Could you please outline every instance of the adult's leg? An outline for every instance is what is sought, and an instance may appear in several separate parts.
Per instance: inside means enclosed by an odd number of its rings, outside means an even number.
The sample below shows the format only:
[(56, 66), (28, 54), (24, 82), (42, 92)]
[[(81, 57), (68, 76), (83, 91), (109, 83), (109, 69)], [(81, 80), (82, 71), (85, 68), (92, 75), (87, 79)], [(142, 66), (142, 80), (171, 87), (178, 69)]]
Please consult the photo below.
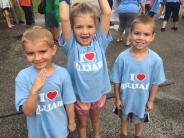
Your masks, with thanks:
[(172, 10), (173, 23), (173, 27), (171, 29), (175, 31), (177, 30), (177, 24), (179, 16), (180, 4), (179, 2), (175, 2), (173, 5)]
[(173, 4), (169, 2), (165, 4), (165, 13), (164, 20), (162, 26), (161, 31), (165, 31), (166, 26), (169, 19), (171, 15), (171, 5)]
[(100, 114), (100, 111), (98, 110), (99, 111), (91, 110), (90, 111), (90, 117), (92, 125), (93, 131), (93, 138), (99, 138), (100, 134), (100, 116), (99, 118)]
[(22, 8), (24, 12), (26, 21), (26, 25), (32, 25), (33, 23), (32, 15), (33, 17), (32, 12), (31, 6), (22, 6)]
[(116, 42), (119, 42), (123, 41), (122, 34), (125, 29), (125, 17), (124, 13), (119, 13), (119, 28), (118, 29)]

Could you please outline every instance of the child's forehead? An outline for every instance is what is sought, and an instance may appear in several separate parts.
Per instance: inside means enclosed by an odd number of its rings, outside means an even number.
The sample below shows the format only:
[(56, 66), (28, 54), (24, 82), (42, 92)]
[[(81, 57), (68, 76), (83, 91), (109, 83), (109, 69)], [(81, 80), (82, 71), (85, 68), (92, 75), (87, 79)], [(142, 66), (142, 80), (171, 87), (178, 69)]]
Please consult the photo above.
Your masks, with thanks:
[(132, 27), (133, 27), (132, 30), (133, 31), (136, 29), (144, 30), (147, 29), (147, 31), (154, 31), (154, 24), (150, 23), (146, 23), (138, 22), (139, 23), (135, 23)]

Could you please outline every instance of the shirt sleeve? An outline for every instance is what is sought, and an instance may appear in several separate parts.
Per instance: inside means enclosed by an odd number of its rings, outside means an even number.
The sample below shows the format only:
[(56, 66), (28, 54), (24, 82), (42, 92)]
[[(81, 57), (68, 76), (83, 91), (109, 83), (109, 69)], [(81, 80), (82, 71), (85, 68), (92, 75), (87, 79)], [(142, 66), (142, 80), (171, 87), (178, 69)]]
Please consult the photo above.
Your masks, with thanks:
[(165, 80), (165, 75), (164, 70), (163, 63), (162, 59), (159, 59), (154, 65), (152, 70), (151, 83), (152, 84), (154, 85), (158, 85), (164, 82)]
[(73, 33), (66, 42), (65, 40), (64, 42), (64, 40), (61, 34), (59, 37), (59, 47), (63, 49), (64, 53), (67, 55), (69, 51), (72, 47), (72, 43), (74, 42), (74, 38)]
[(21, 76), (21, 74), (18, 74), (16, 78), (15, 85), (15, 102), (16, 110), (19, 111), (20, 111), (20, 105), (21, 107), (26, 99), (27, 99), (29, 92), (28, 88), (25, 83), (24, 77)]
[(118, 57), (115, 62), (112, 69), (110, 74), (110, 78), (111, 82), (116, 83), (121, 83), (122, 76), (123, 72), (123, 68), (124, 64), (123, 66), (123, 60), (120, 59), (120, 57)]
[(109, 44), (112, 40), (112, 36), (110, 32), (106, 35), (104, 34), (103, 33), (100, 28), (100, 27), (97, 28), (96, 37), (95, 35), (96, 39), (98, 39), (100, 43), (100, 45), (102, 48), (103, 49), (106, 51), (106, 50), (109, 45)]
[(70, 104), (75, 102), (76, 100), (76, 99), (73, 88), (71, 80), (71, 78), (68, 72), (66, 71), (65, 79), (64, 82), (62, 90), (63, 88), (63, 96), (62, 94), (63, 98), (62, 96), (64, 104)]

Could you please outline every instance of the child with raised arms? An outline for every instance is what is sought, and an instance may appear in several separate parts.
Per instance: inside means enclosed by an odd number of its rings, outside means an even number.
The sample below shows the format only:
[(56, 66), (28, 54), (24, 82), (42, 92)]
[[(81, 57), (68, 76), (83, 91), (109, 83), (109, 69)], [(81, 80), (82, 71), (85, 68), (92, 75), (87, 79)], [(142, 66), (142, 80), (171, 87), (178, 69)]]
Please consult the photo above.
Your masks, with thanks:
[(131, 34), (130, 32), (131, 42), (132, 46), (128, 49), (124, 51), (119, 55), (114, 64), (111, 73), (110, 78), (114, 85), (115, 101), (115, 105), (117, 108), (122, 110), (121, 121), (121, 138), (126, 138), (128, 134), (129, 121), (135, 123), (135, 138), (140, 138), (141, 136), (144, 124), (145, 118), (148, 114), (148, 112), (152, 111), (154, 107), (154, 102), (158, 91), (159, 85), (165, 81), (165, 77), (162, 59), (160, 56), (149, 48), (150, 44), (154, 39), (155, 35), (155, 24), (154, 20), (150, 17), (145, 15), (139, 15), (133, 22), (131, 26)]
[(106, 98), (106, 94), (111, 91), (111, 86), (108, 74), (107, 64), (105, 54), (107, 48), (112, 38), (109, 33), (109, 29), (111, 14), (111, 10), (107, 0), (98, 0), (101, 10), (101, 15), (99, 24), (98, 22), (98, 18), (94, 8), (91, 4), (87, 3), (80, 3), (74, 6), (70, 14), (69, 6), (67, 1), (61, 0), (60, 5), (60, 13), (62, 25), (62, 36), (59, 41), (59, 45), (63, 48), (68, 60), (67, 69), (71, 75), (74, 91), (77, 97), (77, 101), (75, 105), (76, 112), (79, 120), (78, 130), (80, 138), (87, 138), (87, 133), (86, 131), (88, 123), (88, 119), (90, 119), (92, 123), (93, 133), (93, 138), (99, 138), (100, 132), (100, 119), (99, 117), (100, 113), (100, 109), (104, 106)]
[(57, 48), (54, 44), (53, 36), (47, 29), (37, 26), (36, 26), (25, 31), (22, 38), (22, 45), (27, 61), (32, 64), (32, 65), (24, 69), (19, 72), (16, 78), (16, 92), (15, 103), (17, 111), (22, 111), (26, 115), (27, 121), (28, 134), (28, 138), (66, 138), (68, 134), (68, 128), (70, 131), (74, 131), (76, 127), (75, 121), (74, 104), (73, 104), (76, 100), (71, 81), (70, 76), (67, 70), (53, 63), (52, 64), (52, 59), (56, 52)]

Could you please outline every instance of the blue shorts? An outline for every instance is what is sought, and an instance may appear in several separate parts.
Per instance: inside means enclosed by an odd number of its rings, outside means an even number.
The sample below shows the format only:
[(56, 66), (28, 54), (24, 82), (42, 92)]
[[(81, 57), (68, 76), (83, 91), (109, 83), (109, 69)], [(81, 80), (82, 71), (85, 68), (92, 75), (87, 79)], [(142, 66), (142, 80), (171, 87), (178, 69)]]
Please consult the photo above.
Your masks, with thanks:
[(59, 25), (59, 23), (58, 23), (54, 13), (46, 13), (45, 16), (45, 26), (48, 28), (52, 28), (60, 26)]

